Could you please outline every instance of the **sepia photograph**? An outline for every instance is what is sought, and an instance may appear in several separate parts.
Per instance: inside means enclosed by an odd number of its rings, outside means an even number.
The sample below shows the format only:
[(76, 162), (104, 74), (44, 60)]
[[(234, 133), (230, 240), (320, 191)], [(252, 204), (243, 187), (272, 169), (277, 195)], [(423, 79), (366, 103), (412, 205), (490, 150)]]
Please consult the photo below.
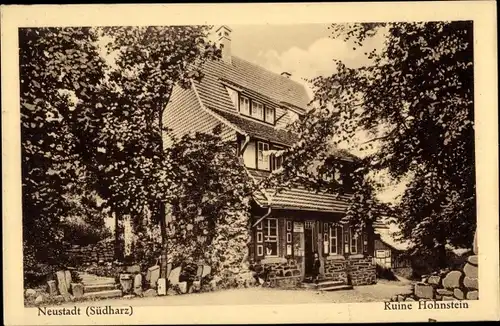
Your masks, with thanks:
[[(100, 323), (99, 318), (129, 323), (139, 307), (177, 309), (184, 306), (225, 307), (308, 305), (337, 304), (378, 303), (378, 313), (394, 314), (413, 310), (428, 312), (422, 320), (427, 321), (435, 311), (444, 311), (452, 317), (472, 308), (482, 298), (498, 303), (498, 292), (479, 279), (479, 261), (484, 262), (483, 234), (494, 231), (480, 230), (478, 171), (479, 151), (477, 113), (477, 22), (473, 19), (364, 20), (262, 23), (230, 22), (187, 24), (170, 23), (132, 24), (30, 25), (16, 27), (18, 71), (17, 90), (19, 155), (19, 221), (21, 250), (19, 260), (23, 307), (33, 309), (31, 320), (61, 316), (87, 316), (83, 323)], [(495, 118), (496, 102), (480, 108)], [(493, 216), (498, 217), (497, 202), (492, 202)], [(489, 247), (498, 262), (498, 246)]]

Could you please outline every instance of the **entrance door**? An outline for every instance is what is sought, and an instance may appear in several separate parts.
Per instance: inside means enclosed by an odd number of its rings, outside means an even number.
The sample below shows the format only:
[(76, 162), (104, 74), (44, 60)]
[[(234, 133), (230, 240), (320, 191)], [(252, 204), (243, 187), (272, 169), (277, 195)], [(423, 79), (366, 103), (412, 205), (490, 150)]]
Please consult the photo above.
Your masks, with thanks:
[(304, 244), (305, 274), (306, 278), (312, 275), (314, 258), (314, 221), (305, 221), (304, 240)]

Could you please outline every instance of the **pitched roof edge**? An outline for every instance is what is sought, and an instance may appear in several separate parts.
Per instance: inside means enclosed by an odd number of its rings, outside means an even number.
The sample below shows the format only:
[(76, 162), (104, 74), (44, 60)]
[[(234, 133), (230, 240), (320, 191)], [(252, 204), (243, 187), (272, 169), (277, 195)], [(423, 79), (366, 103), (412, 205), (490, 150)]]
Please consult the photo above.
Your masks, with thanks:
[(196, 89), (195, 83), (191, 82), (191, 87), (193, 90), (200, 106), (203, 110), (235, 131), (238, 132), (243, 135), (247, 136), (247, 133), (242, 130), (227, 120), (211, 110), (205, 106), (199, 95), (197, 90)]

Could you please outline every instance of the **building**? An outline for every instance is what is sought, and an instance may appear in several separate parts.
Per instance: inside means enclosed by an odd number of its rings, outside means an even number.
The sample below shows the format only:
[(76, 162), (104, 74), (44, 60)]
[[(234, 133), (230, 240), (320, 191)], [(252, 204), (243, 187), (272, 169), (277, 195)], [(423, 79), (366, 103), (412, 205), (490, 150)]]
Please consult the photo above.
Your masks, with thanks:
[(397, 241), (392, 235), (396, 230), (385, 223), (380, 222), (374, 225), (375, 236), (374, 247), (374, 257), (376, 264), (387, 269), (397, 272), (402, 270), (411, 268), (411, 261), (404, 255), (408, 247), (408, 243)]
[[(251, 177), (257, 182), (281, 166), (281, 158), (269, 153), (292, 145), (298, 138), (287, 129), (288, 124), (303, 115), (310, 100), (303, 85), (292, 80), (289, 73), (276, 74), (231, 54), (231, 28), (223, 26), (216, 31), (222, 46), (222, 60), (206, 63), (203, 69), (204, 77), (201, 82), (194, 82), (189, 90), (175, 87), (164, 115), (164, 125), (172, 129), (176, 136), (195, 131), (209, 133), (217, 126), (221, 126), (223, 139), (236, 141), (241, 160)], [(252, 260), (271, 267), (275, 277), (295, 277), (306, 280), (311, 273), (314, 253), (318, 253), (322, 262), (320, 272), (324, 278), (355, 284), (364, 284), (376, 282), (373, 261), (373, 238), (370, 232), (357, 233), (341, 221), (349, 202), (349, 195), (312, 192), (298, 187), (277, 193), (265, 192), (255, 192), (252, 211), (253, 243), (250, 249), (250, 256)], [(338, 159), (345, 163), (346, 169), (354, 168), (356, 158), (343, 151), (337, 151)], [(339, 183), (349, 187), (346, 170), (342, 170), (335, 176)]]

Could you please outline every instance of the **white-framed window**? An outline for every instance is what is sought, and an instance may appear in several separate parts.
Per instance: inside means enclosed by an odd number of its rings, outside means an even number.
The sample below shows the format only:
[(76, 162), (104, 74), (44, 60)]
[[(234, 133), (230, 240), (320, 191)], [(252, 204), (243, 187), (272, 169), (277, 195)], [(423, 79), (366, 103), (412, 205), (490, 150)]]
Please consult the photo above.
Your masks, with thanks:
[(260, 120), (264, 120), (264, 105), (258, 102), (254, 101), (252, 101), (251, 108), (251, 116)]
[(330, 226), (329, 233), (329, 243), (330, 249), (329, 251), (331, 255), (335, 255), (338, 254), (338, 231), (336, 225), (335, 226), (334, 224)]
[(269, 144), (261, 142), (257, 142), (257, 163), (258, 161), (257, 168), (260, 169), (264, 170), (268, 170), (270, 169), (269, 158)]
[(269, 123), (274, 124), (275, 122), (275, 109), (271, 107), (267, 107), (266, 105), (265, 112), (265, 121)]
[(287, 233), (287, 243), (291, 243), (292, 241), (292, 234), (291, 233)]
[(292, 231), (292, 221), (287, 221), (286, 223), (286, 227), (287, 231)]
[(278, 220), (274, 218), (269, 218), (264, 220), (264, 234), (265, 252), (265, 256), (278, 256), (278, 250), (279, 246), (278, 239)]
[(242, 114), (246, 115), (250, 115), (250, 101), (247, 97), (241, 96), (240, 95), (239, 102), (239, 110)]
[(257, 230), (262, 230), (263, 229), (263, 225), (261, 221), (260, 223), (257, 224)]
[(352, 230), (352, 227), (350, 230), (350, 253), (353, 254), (357, 254), (358, 252), (358, 233)]

